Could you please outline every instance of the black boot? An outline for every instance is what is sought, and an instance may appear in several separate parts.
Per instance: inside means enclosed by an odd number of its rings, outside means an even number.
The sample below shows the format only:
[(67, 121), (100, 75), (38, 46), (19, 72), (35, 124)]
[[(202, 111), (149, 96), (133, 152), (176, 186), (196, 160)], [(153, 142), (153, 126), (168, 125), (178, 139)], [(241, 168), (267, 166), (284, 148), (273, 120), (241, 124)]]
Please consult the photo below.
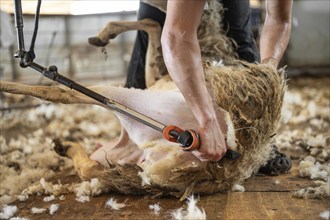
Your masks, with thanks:
[(278, 175), (286, 172), (290, 170), (292, 166), (291, 159), (284, 154), (279, 152), (276, 146), (274, 145), (273, 144), (273, 149), (275, 156), (275, 158), (269, 160), (265, 165), (261, 166), (258, 172), (263, 174), (270, 175)]

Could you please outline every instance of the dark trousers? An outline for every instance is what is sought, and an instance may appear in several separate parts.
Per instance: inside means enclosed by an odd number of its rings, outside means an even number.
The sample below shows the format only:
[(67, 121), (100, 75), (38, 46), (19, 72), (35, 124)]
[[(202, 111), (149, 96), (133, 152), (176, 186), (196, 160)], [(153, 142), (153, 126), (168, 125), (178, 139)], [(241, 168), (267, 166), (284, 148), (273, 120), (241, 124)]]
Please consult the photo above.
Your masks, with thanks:
[[(238, 47), (236, 51), (240, 59), (249, 62), (260, 62), (260, 55), (255, 43), (250, 25), (250, 9), (249, 0), (220, 0), (226, 10), (225, 11), (223, 20), (226, 30), (228, 30), (227, 36), (235, 40), (238, 45)], [(128, 68), (128, 72), (125, 87), (131, 87), (143, 89), (146, 89), (145, 80), (145, 64), (148, 41), (148, 36), (146, 32), (142, 31), (138, 31), (133, 50), (131, 59)], [(138, 20), (149, 18), (158, 22), (163, 27), (165, 20), (166, 14), (158, 9), (142, 2), (140, 2), (140, 7), (138, 13)]]

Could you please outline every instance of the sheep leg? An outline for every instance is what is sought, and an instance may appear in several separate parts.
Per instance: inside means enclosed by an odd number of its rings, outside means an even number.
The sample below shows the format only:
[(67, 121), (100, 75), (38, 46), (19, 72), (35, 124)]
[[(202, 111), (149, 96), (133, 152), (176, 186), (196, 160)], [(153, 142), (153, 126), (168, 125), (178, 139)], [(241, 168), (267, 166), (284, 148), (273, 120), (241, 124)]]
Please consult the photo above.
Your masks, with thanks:
[(148, 46), (146, 58), (145, 72), (146, 84), (147, 88), (154, 84), (156, 80), (160, 78), (162, 74), (165, 74), (166, 72), (164, 64), (160, 64), (158, 60), (162, 53), (161, 50), (160, 38), (161, 34), (161, 29), (160, 25), (156, 22), (150, 19), (144, 19), (139, 21), (111, 21), (98, 33), (96, 37), (89, 38), (89, 43), (95, 46), (99, 46), (104, 47), (109, 43), (109, 40), (115, 38), (119, 34), (126, 31), (135, 30), (141, 30), (147, 32), (149, 40), (148, 41)]
[[(21, 94), (33, 96), (41, 99), (53, 102), (58, 102), (68, 104), (78, 103), (91, 104), (102, 104), (97, 102), (92, 99), (77, 92), (73, 90), (63, 89), (58, 87), (52, 86), (31, 86), (15, 83), (0, 81), (0, 91), (5, 92), (16, 94)], [(91, 156), (91, 159), (98, 161), (105, 165), (107, 164), (107, 160), (121, 160), (125, 162), (137, 162), (141, 159), (142, 151), (138, 149), (136, 145), (130, 140), (128, 135), (124, 128), (122, 128), (121, 135), (117, 141), (113, 146), (104, 146), (95, 151)], [(93, 87), (93, 91), (100, 90), (101, 87)], [(108, 88), (111, 90), (111, 87)]]
[(111, 161), (125, 163), (136, 163), (134, 164), (140, 163), (143, 159), (143, 150), (139, 149), (136, 144), (131, 141), (126, 130), (122, 127), (121, 134), (120, 136), (115, 143), (111, 146), (111, 143), (105, 145), (99, 148), (90, 155), (90, 159), (97, 161), (104, 165), (107, 165), (108, 161)]
[(102, 186), (102, 191), (111, 191), (113, 190), (127, 194), (131, 193), (138, 194), (146, 194), (145, 189), (141, 185), (141, 179), (138, 174), (142, 169), (138, 165), (130, 163), (120, 165), (120, 164), (108, 161), (108, 166), (106, 167), (102, 165), (98, 162), (90, 159), (84, 150), (81, 145), (71, 142), (64, 142), (62, 143), (58, 140), (54, 140), (55, 145), (54, 150), (61, 156), (65, 156), (72, 159), (74, 166), (75, 170), (79, 176), (83, 180), (89, 180), (93, 178), (98, 178)]
[(73, 104), (77, 103), (88, 104), (101, 104), (96, 101), (73, 90), (63, 89), (59, 87), (53, 86), (31, 86), (12, 82), (0, 81), (0, 92), (6, 92), (14, 94), (19, 94), (32, 96), (43, 100), (50, 101), (56, 103)]
[(82, 180), (88, 180), (94, 178), (96, 178), (101, 175), (105, 168), (99, 163), (96, 161), (90, 159), (87, 154), (82, 147), (82, 146), (77, 143), (71, 142), (62, 142), (55, 138), (54, 143), (55, 144), (54, 149), (55, 151), (58, 155), (67, 157), (71, 159), (72, 159), (74, 166), (75, 170), (79, 176)]

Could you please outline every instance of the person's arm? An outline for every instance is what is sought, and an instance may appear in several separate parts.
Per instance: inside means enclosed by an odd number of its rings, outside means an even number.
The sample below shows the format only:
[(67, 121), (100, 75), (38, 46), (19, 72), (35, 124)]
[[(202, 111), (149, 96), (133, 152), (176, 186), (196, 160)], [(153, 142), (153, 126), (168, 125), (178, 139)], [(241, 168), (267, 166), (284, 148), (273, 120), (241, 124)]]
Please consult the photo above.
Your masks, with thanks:
[(211, 98), (207, 90), (201, 57), (201, 53), (197, 36), (197, 29), (200, 23), (201, 18), (205, 2), (204, 0), (198, 1), (189, 1), (168, 1), (167, 6), (167, 13), (161, 39), (164, 59), (167, 68), (173, 80), (185, 98), (188, 105), (197, 119), (200, 127), (199, 132), (201, 139), (201, 145), (198, 151), (193, 151), (193, 154), (202, 161), (217, 161), (223, 156), (226, 151), (226, 146), (224, 136), (219, 125)]
[(292, 4), (292, 0), (267, 0), (266, 3), (266, 16), (260, 39), (260, 47), (261, 63), (270, 63), (277, 67), (277, 66), (285, 51), (287, 47), (289, 41), (291, 30), (291, 18)]

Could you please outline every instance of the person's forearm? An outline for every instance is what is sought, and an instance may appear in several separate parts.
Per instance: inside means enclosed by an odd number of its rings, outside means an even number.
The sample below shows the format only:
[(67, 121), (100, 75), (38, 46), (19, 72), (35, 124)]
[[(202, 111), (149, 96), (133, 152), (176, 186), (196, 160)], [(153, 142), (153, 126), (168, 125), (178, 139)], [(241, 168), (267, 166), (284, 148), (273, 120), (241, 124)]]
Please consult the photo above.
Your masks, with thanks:
[(205, 1), (169, 1), (167, 7), (168, 7), (166, 20), (161, 37), (164, 60), (170, 75), (177, 86), (184, 96), (188, 104), (201, 126), (205, 126), (208, 121), (216, 118), (211, 98), (207, 90), (201, 58), (201, 53), (197, 37), (197, 30), (203, 11)]
[(261, 62), (265, 62), (269, 61), (274, 62), (275, 66), (277, 66), (283, 55), (287, 47), (289, 40), (290, 36), (291, 26), (290, 24), (275, 24), (270, 21), (266, 21), (265, 24), (264, 28), (263, 28), (260, 40), (260, 48)]
[(215, 113), (211, 98), (207, 91), (200, 53), (200, 50), (197, 39), (193, 39), (197, 36), (185, 36), (165, 30), (164, 34), (168, 35), (162, 37), (164, 59), (169, 72), (172, 78), (184, 96), (189, 106), (192, 110), (198, 121), (201, 126), (207, 124), (208, 120), (216, 118)]
[(168, 1), (166, 19), (161, 38), (164, 60), (167, 68), (173, 80), (183, 95), (190, 109), (191, 109), (199, 124), (198, 133), (199, 133), (201, 142), (198, 150), (191, 152), (202, 161), (217, 161), (223, 156), (227, 149), (224, 136), (219, 123), (217, 117), (213, 104), (212, 99), (207, 89), (202, 62), (201, 53), (197, 36), (197, 31), (203, 11), (205, 0), (195, 1), (186, 0), (188, 1)]
[(292, 0), (271, 0), (267, 2), (267, 8), (266, 6), (267, 13), (263, 29), (261, 33), (260, 42), (260, 48), (261, 60), (263, 63), (270, 62), (277, 66), (285, 51), (287, 47), (289, 41), (291, 30), (291, 16)]

